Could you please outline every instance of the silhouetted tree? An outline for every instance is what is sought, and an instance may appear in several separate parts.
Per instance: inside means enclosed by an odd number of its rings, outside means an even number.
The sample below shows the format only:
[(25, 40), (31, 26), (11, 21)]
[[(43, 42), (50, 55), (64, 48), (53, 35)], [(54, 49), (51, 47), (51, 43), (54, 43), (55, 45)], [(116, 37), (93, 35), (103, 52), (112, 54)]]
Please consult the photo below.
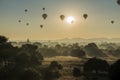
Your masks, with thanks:
[(40, 51), (44, 57), (53, 57), (58, 55), (58, 53), (55, 49), (51, 48), (41, 48)]
[(30, 79), (34, 80), (38, 80), (42, 78), (38, 75), (42, 72), (37, 73), (39, 72), (36, 72), (37, 70), (36, 66), (37, 67), (38, 67), (42, 64), (43, 58), (43, 57), (37, 50), (37, 46), (35, 46), (31, 44), (25, 44), (21, 47), (20, 48), (16, 47), (13, 47), (6, 37), (2, 36), (0, 36), (0, 80), (32, 80)]
[(8, 43), (8, 38), (4, 37), (6, 36), (1, 36), (0, 34), (0, 50), (6, 49), (13, 48), (13, 47), (9, 41)]
[(118, 49), (112, 50), (107, 51), (112, 54), (111, 55), (119, 58), (120, 56), (119, 52), (120, 54), (120, 48), (116, 48)]
[(46, 70), (43, 80), (55, 80), (59, 78), (60, 78), (61, 75), (59, 71), (55, 70), (47, 69), (49, 70)]
[[(78, 77), (82, 76), (81, 75), (81, 73), (80, 69), (79, 69), (75, 67), (73, 69), (73, 76), (77, 78)], [(76, 80), (77, 80), (78, 79), (76, 79)]]
[(53, 69), (57, 69), (58, 70), (63, 68), (61, 64), (60, 64), (56, 61), (52, 61), (50, 65), (49, 64), (49, 68)]
[(109, 75), (111, 80), (120, 80), (120, 60), (117, 61), (113, 64), (111, 65), (109, 71)]
[(2, 43), (6, 43), (8, 40), (9, 39), (4, 36), (0, 35), (0, 45)]
[(35, 45), (41, 48), (42, 47), (42, 43), (38, 42), (34, 42), (33, 45)]
[(90, 43), (84, 47), (85, 52), (90, 56), (93, 57), (106, 57), (105, 53), (103, 53), (103, 51), (99, 49), (95, 43)]
[(28, 70), (24, 71), (21, 75), (20, 79), (23, 80), (40, 80), (41, 79), (41, 75), (36, 71), (32, 70)]
[(62, 69), (62, 65), (60, 64), (56, 61), (52, 61), (45, 73), (44, 76), (44, 80), (55, 80), (59, 78), (60, 78), (61, 74), (60, 74), (59, 70)]
[(56, 44), (55, 47), (56, 49), (60, 49), (61, 47), (61, 45), (60, 44)]
[(14, 75), (13, 70), (14, 70), (16, 66), (15, 65), (16, 61), (15, 63), (15, 58), (19, 50), (17, 47), (14, 47), (10, 44), (12, 43), (9, 43), (7, 38), (3, 36), (0, 36), (0, 79), (3, 80), (14, 80), (12, 79), (16, 77), (12, 76)]
[(18, 55), (17, 59), (19, 63), (17, 64), (20, 64), (27, 68), (28, 67), (32, 67), (41, 65), (43, 60), (43, 57), (40, 52), (37, 51), (37, 46), (30, 44), (26, 44), (22, 46), (21, 49), (21, 50)]
[(34, 45), (30, 44), (26, 44), (22, 45), (21, 49), (24, 51), (26, 51), (32, 53), (36, 51), (38, 47)]
[(86, 63), (85, 61), (84, 68), (84, 72), (91, 72), (95, 71), (96, 75), (97, 74), (100, 72), (108, 72), (109, 67), (109, 63), (108, 65), (107, 61), (99, 59), (93, 58), (89, 59)]
[(80, 48), (79, 43), (74, 43), (72, 46), (73, 49), (79, 49)]
[(86, 56), (86, 55), (84, 51), (80, 49), (73, 49), (71, 52), (71, 56), (76, 57), (81, 57), (79, 58), (84, 57)]

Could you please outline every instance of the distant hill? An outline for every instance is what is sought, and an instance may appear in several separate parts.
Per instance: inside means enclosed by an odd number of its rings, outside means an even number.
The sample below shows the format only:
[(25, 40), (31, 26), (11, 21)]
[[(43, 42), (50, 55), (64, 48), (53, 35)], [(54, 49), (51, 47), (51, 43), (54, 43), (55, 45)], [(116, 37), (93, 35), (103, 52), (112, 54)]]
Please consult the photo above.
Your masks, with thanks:
[(60, 39), (54, 40), (52, 41), (61, 42), (120, 42), (120, 38), (91, 38), (87, 39), (81, 38), (63, 38), (65, 39)]

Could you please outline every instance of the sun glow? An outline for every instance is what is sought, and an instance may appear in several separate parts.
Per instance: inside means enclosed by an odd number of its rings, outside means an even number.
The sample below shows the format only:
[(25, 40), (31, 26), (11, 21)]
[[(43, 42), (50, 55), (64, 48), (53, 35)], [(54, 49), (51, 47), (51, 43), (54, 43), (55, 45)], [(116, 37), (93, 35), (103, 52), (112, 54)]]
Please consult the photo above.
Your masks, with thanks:
[(72, 24), (74, 23), (75, 19), (73, 16), (69, 16), (67, 19), (67, 23)]

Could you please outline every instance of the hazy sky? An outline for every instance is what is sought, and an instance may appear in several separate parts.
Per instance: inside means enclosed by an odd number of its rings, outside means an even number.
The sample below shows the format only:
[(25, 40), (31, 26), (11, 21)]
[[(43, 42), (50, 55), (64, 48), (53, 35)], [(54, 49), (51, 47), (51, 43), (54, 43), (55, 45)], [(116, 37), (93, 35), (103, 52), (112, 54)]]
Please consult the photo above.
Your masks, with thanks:
[[(10, 40), (25, 40), (28, 38), (30, 38), (32, 40), (50, 40), (54, 39), (71, 38), (104, 38), (102, 37), (111, 38), (120, 38), (120, 5), (117, 5), (116, 0), (0, 0), (0, 35), (4, 35), (10, 38)], [(75, 20), (73, 24), (68, 24), (66, 21), (66, 20), (68, 16), (72, 16), (76, 19)], [(40, 16), (44, 13), (47, 13), (48, 15), (47, 19), (46, 20), (42, 20), (44, 19)], [(63, 13), (66, 17), (64, 21), (61, 21), (59, 17)], [(83, 13), (87, 13), (88, 14), (88, 18), (85, 20), (82, 15), (85, 14)], [(113, 24), (111, 24), (111, 20), (113, 20), (116, 22)], [(44, 26), (41, 30), (40, 26), (42, 23)], [(25, 13), (24, 9), (28, 9), (28, 12)], [(42, 9), (44, 6), (46, 9), (44, 12)], [(27, 21), (30, 25), (28, 26), (26, 26)], [(17, 21), (19, 20), (23, 21), (20, 23)]]

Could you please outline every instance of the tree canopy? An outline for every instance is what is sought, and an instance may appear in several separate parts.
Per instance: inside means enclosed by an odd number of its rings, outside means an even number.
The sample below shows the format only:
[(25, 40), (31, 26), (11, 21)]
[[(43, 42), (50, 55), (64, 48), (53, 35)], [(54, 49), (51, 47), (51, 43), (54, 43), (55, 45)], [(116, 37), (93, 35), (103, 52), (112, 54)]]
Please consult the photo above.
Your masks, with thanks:
[(120, 59), (114, 63), (110, 66), (109, 73), (110, 79), (113, 80), (120, 80)]
[[(89, 59), (86, 63), (85, 61), (84, 67), (84, 71), (87, 72), (91, 72), (95, 71), (95, 73), (103, 72), (105, 72), (103, 71), (108, 72), (109, 67), (109, 63), (108, 65), (107, 61), (95, 58), (93, 58)], [(102, 65), (102, 66), (101, 67), (101, 65)]]

